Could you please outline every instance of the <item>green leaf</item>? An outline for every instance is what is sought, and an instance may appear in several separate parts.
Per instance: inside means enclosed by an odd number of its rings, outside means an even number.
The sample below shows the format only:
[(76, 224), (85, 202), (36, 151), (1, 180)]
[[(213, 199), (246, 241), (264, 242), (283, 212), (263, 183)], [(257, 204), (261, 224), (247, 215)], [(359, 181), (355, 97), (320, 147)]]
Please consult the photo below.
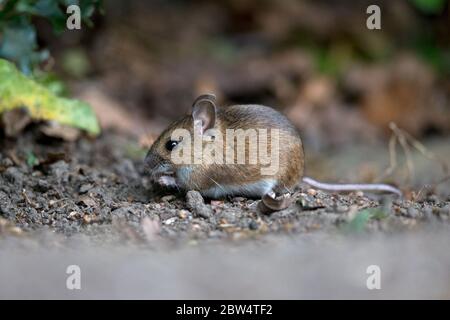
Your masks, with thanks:
[(0, 20), (1, 22), (4, 18), (5, 17), (11, 14), (11, 13), (14, 9), (17, 2), (17, 0), (0, 0)]
[(16, 7), (16, 11), (25, 14), (40, 16), (48, 19), (56, 32), (60, 32), (64, 30), (65, 26), (66, 16), (64, 12), (61, 9), (57, 1), (53, 0), (39, 0), (35, 2), (25, 1), (20, 1)]
[(20, 73), (12, 63), (6, 60), (0, 59), (0, 113), (16, 108), (26, 108), (33, 120), (40, 120), (55, 121), (61, 124), (70, 126), (84, 130), (93, 135), (100, 134), (100, 128), (95, 114), (90, 106), (86, 103), (81, 101), (59, 97), (55, 95), (48, 89)]
[(52, 73), (48, 72), (44, 72), (38, 69), (34, 71), (32, 79), (36, 81), (38, 83), (50, 90), (51, 92), (57, 96), (67, 96), (68, 94), (68, 90), (66, 86), (62, 80), (56, 75)]
[(372, 208), (368, 209), (365, 209), (371, 212), (371, 218), (377, 220), (381, 220), (386, 218), (389, 216), (386, 210), (385, 210), (378, 208)]
[(434, 14), (441, 13), (444, 8), (447, 1), (448, 0), (410, 0), (418, 9), (425, 13)]
[(27, 153), (26, 158), (26, 162), (29, 167), (33, 167), (39, 164), (39, 160), (38, 159), (34, 153), (30, 151), (30, 152)]
[(34, 17), (38, 16), (50, 22), (55, 33), (60, 34), (66, 29), (66, 23), (68, 16), (66, 12), (67, 7), (72, 4), (79, 5), (81, 10), (81, 18), (83, 23), (88, 26), (94, 25), (91, 19), (96, 11), (102, 12), (102, 1), (98, 0), (0, 0), (0, 57), (12, 61), (18, 66), (21, 71), (27, 75), (31, 75), (41, 62), (48, 59), (50, 53), (46, 50), (39, 51), (37, 40), (35, 27), (32, 23)]
[(428, 63), (433, 67), (438, 74), (445, 76), (450, 74), (450, 51), (444, 48), (437, 45), (435, 40), (425, 37), (423, 37), (414, 44), (414, 48), (418, 55), (424, 59)]
[(371, 219), (375, 219), (380, 220), (385, 218), (389, 215), (386, 212), (378, 208), (370, 208), (359, 211), (354, 218), (347, 224), (343, 226), (344, 231), (351, 232), (359, 233), (365, 230), (367, 224)]
[(3, 35), (0, 44), (0, 57), (16, 62), (22, 72), (29, 75), (32, 71), (32, 66), (48, 58), (48, 51), (37, 51), (36, 33), (34, 27), (23, 17), (13, 21), (6, 26), (3, 31)]
[(348, 224), (346, 228), (348, 231), (355, 232), (360, 232), (364, 230), (367, 224), (371, 217), (371, 213), (367, 210), (362, 210), (364, 211), (359, 212)]

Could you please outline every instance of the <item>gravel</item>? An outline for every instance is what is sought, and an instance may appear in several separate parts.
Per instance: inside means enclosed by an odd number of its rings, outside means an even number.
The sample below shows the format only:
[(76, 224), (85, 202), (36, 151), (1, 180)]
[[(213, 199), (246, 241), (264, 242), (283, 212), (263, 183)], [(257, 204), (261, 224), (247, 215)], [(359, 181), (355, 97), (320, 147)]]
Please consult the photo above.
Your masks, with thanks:
[[(37, 139), (31, 131), (15, 140), (8, 141), (1, 155), (2, 162), (9, 166), (0, 168), (0, 215), (26, 232), (46, 227), (65, 236), (71, 236), (79, 233), (91, 235), (92, 226), (105, 233), (96, 235), (97, 239), (121, 238), (123, 233), (130, 233), (129, 228), (138, 235), (142, 233), (141, 221), (146, 217), (166, 222), (161, 230), (161, 236), (179, 242), (215, 239), (252, 239), (262, 234), (302, 233), (321, 230), (338, 232), (360, 212), (370, 208), (384, 211), (384, 219), (369, 219), (364, 229), (370, 232), (419, 229), (434, 219), (439, 223), (448, 223), (449, 202), (437, 195), (430, 195), (420, 202), (367, 195), (358, 192), (347, 194), (330, 194), (301, 185), (295, 190), (293, 204), (287, 209), (267, 215), (257, 212), (259, 200), (236, 197), (232, 199), (214, 200), (205, 199), (196, 191), (190, 191), (185, 194), (154, 188), (143, 173), (142, 161), (145, 151), (140, 149), (134, 140), (112, 132), (106, 132), (96, 140), (81, 139), (77, 142), (67, 142)], [(27, 156), (31, 151), (41, 162), (35, 167), (27, 167)], [(114, 225), (113, 220), (123, 220), (120, 229)], [(130, 149), (140, 151), (131, 154)], [(54, 158), (53, 154), (63, 155)], [(9, 158), (14, 154), (14, 161)]]

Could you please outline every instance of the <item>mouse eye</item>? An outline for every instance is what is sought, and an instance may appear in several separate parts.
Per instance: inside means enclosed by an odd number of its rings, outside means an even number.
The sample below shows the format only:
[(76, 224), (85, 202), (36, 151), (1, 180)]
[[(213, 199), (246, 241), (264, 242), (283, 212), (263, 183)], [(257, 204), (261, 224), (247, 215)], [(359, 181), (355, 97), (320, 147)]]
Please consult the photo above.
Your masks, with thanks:
[(171, 151), (177, 146), (179, 142), (174, 140), (171, 140), (167, 141), (167, 142), (165, 146), (167, 150)]

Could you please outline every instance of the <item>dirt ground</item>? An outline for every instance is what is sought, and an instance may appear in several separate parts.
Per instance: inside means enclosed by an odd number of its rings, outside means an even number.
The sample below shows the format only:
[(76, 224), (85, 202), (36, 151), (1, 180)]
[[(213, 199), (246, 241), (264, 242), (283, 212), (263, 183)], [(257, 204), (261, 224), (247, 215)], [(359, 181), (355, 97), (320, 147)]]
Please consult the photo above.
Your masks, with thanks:
[[(257, 211), (258, 199), (235, 198), (211, 201), (191, 192), (187, 195), (154, 188), (143, 173), (142, 160), (146, 152), (130, 137), (108, 130), (98, 139), (83, 138), (76, 142), (64, 142), (44, 137), (35, 126), (16, 139), (2, 139), (0, 158), (0, 244), (3, 248), (0, 269), (4, 270), (1, 281), (16, 283), (16, 291), (9, 291), (3, 284), (0, 297), (51, 297), (56, 291), (50, 291), (42, 281), (30, 291), (21, 275), (28, 265), (49, 275), (49, 283), (60, 280), (50, 270), (69, 260), (80, 261), (100, 273), (104, 267), (91, 261), (94, 256), (105, 263), (111, 259), (107, 276), (114, 278), (114, 270), (139, 269), (127, 285), (107, 292), (102, 291), (103, 281), (93, 281), (89, 290), (75, 297), (124, 297), (206, 298), (261, 297), (270, 298), (339, 297), (334, 285), (351, 286), (342, 292), (343, 297), (358, 297), (363, 289), (356, 290), (342, 278), (334, 284), (332, 278), (333, 268), (319, 265), (333, 263), (333, 256), (339, 268), (347, 268), (346, 275), (350, 277), (356, 266), (349, 264), (348, 259), (357, 261), (360, 268), (369, 260), (378, 257), (381, 264), (396, 266), (389, 270), (393, 287), (386, 292), (372, 296), (366, 292), (360, 297), (448, 297), (450, 292), (449, 277), (450, 255), (443, 244), (448, 241), (450, 202), (448, 185), (444, 184), (440, 191), (425, 192), (415, 201), (387, 196), (365, 194), (358, 192), (347, 194), (330, 194), (301, 185), (294, 191), (295, 202), (288, 209), (267, 215)], [(410, 280), (399, 268), (407, 268), (409, 262), (421, 270), (417, 263), (429, 263), (421, 280), (428, 284), (426, 290), (404, 291)], [(200, 280), (204, 269), (206, 279), (228, 276), (235, 285), (225, 284), (225, 279), (217, 279), (217, 283), (227, 288), (222, 291)], [(152, 286), (166, 289), (145, 291), (146, 265), (152, 277)], [(254, 283), (237, 274), (242, 267), (249, 274), (258, 265)], [(321, 278), (310, 292), (301, 280), (312, 281)], [(186, 266), (189, 280), (180, 280)], [(279, 280), (286, 284), (279, 288), (273, 285)], [(301, 275), (295, 265), (306, 267)], [(163, 284), (174, 285), (173, 292)], [(164, 273), (158, 281), (153, 275)], [(291, 278), (298, 287), (288, 284)], [(63, 297), (74, 297), (65, 291)], [(286, 275), (278, 274), (286, 267)], [(446, 142), (437, 145), (446, 149)], [(333, 163), (339, 169), (339, 160)], [(321, 271), (328, 275), (320, 278)], [(441, 284), (440, 277), (448, 280)], [(347, 175), (343, 168), (340, 174)], [(435, 266), (440, 272), (433, 272)]]
[[(434, 194), (428, 195), (419, 202), (397, 199), (393, 196), (380, 196), (355, 192), (348, 194), (331, 194), (300, 185), (294, 192), (295, 202), (288, 209), (270, 214), (261, 214), (257, 207), (259, 200), (239, 197), (221, 200), (204, 199), (197, 193), (191, 192), (187, 195), (170, 190), (155, 189), (143, 172), (142, 161), (145, 152), (131, 139), (117, 133), (107, 132), (96, 140), (83, 139), (73, 143), (64, 142), (44, 137), (32, 129), (16, 141), (7, 141), (1, 157), (0, 194), (1, 201), (0, 210), (2, 217), (25, 232), (44, 227), (67, 236), (82, 233), (96, 237), (102, 234), (124, 237), (132, 241), (145, 241), (149, 238), (160, 237), (176, 241), (200, 241), (212, 239), (238, 239), (257, 238), (269, 233), (309, 233), (317, 230), (342, 231), (362, 231), (362, 229), (386, 231), (417, 229), (435, 219), (446, 223), (450, 214), (450, 202), (445, 197)], [(363, 210), (371, 213), (373, 217), (359, 221), (353, 219)]]

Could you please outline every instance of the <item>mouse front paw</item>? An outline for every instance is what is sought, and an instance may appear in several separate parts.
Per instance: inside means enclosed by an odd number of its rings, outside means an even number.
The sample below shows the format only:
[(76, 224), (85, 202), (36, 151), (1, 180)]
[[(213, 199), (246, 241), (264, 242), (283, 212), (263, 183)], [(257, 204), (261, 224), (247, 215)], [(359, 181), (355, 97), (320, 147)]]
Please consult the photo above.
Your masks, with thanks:
[(175, 178), (171, 176), (162, 176), (157, 179), (158, 184), (159, 184), (165, 187), (177, 187), (177, 184)]

